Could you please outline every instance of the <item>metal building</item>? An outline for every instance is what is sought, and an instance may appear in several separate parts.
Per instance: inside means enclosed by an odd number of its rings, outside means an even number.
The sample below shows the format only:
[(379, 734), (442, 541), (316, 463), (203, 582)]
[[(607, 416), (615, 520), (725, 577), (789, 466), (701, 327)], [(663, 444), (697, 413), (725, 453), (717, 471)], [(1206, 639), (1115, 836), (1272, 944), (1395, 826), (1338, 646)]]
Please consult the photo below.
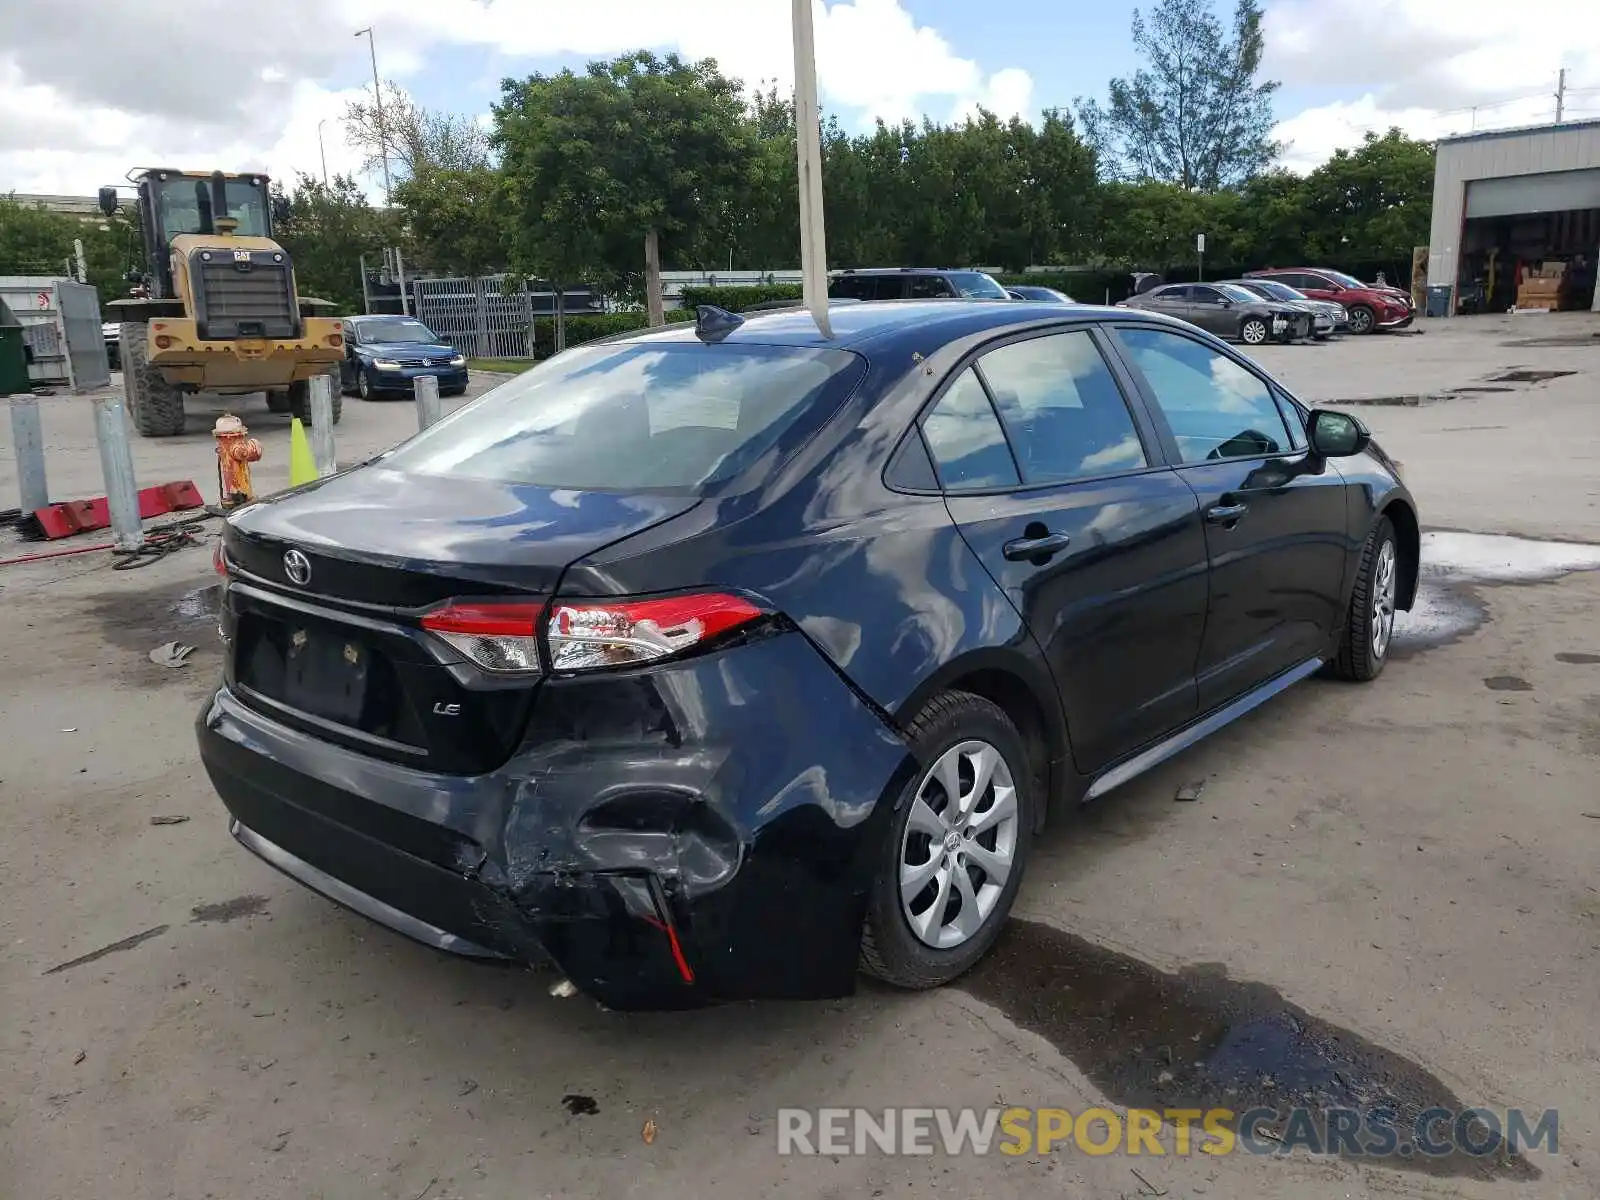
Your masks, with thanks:
[(1502, 312), (1511, 307), (1592, 308), (1600, 312), (1600, 299), (1594, 295), (1595, 264), (1600, 257), (1600, 119), (1531, 128), (1482, 132), (1442, 139), (1437, 148), (1428, 267), (1428, 286), (1452, 286), (1452, 312)]

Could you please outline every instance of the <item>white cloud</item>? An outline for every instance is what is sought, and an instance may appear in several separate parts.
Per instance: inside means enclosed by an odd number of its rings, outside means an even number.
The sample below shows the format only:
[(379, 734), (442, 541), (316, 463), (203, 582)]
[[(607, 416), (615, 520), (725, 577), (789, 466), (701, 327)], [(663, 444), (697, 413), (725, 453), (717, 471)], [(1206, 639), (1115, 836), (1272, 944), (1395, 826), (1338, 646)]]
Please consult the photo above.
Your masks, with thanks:
[[(722, 4), (671, 4), (656, 0), (589, 0), (571, 5), (529, 0), (278, 0), (273, 26), (297, 33), (269, 42), (226, 34), (238, 20), (232, 0), (57, 0), (47, 4), (0, 0), (0, 190), (86, 193), (137, 165), (156, 161), (266, 170), (280, 177), (320, 170), (315, 123), (324, 117), (329, 172), (355, 166), (335, 121), (369, 75), (367, 41), (350, 36), (361, 27), (376, 29), (379, 72), (386, 78), (416, 77), (448, 47), (480, 50), (508, 74), (522, 69), (515, 60), (561, 55), (603, 57), (645, 46), (716, 59), (723, 70), (753, 86), (770, 82), (787, 91), (794, 78), (788, 0), (738, 0)], [(902, 0), (815, 0), (818, 71), (824, 105), (850, 122), (971, 112), (980, 104), (1004, 116), (1029, 112), (1033, 80), (1015, 66), (986, 73), (975, 61), (960, 57), (937, 30), (917, 23)], [(152, 72), (152, 61), (182, 65)]]
[(1312, 107), (1279, 123), (1274, 136), (1290, 144), (1284, 164), (1302, 172), (1325, 160), (1334, 149), (1358, 145), (1365, 133), (1397, 126), (1413, 136), (1429, 137), (1553, 121), (1557, 71), (1566, 66), (1571, 90), (1568, 103), (1568, 117), (1600, 116), (1600, 8), (1595, 0), (1293, 0), (1277, 0), (1266, 10), (1265, 25), (1267, 52), (1264, 73), (1290, 87), (1333, 87), (1356, 92), (1356, 97)]

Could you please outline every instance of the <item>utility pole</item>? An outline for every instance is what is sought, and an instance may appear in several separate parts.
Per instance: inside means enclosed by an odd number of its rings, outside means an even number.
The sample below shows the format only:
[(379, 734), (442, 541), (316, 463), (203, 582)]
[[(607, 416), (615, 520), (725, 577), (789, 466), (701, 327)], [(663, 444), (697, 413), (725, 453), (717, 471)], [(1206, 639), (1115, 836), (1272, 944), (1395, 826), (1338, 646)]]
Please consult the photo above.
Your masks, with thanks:
[(326, 119), (320, 119), (317, 126), (319, 145), (319, 150), (321, 161), (322, 178), (325, 188), (328, 184), (328, 178), (326, 162), (325, 147), (323, 137), (323, 127), (326, 123)]
[(377, 118), (384, 178), (386, 207), (392, 203), (387, 134), (385, 125), (381, 92), (375, 54), (375, 37), (371, 26), (355, 32), (354, 37), (367, 36), (369, 41)]
[(1556, 105), (1555, 124), (1562, 123), (1564, 116), (1564, 105), (1566, 89), (1566, 68), (1561, 68), (1558, 72), (1558, 85), (1555, 93)]

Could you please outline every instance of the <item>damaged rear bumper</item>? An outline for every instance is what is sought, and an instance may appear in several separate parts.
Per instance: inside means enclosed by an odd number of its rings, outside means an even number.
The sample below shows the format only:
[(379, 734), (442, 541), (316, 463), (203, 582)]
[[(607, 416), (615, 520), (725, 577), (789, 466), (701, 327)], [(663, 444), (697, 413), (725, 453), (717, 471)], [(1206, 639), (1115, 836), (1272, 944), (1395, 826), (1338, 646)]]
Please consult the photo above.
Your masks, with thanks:
[(280, 870), (340, 904), (438, 949), (475, 956), (553, 962), (580, 988), (613, 1008), (679, 1007), (726, 999), (835, 997), (852, 991), (867, 893), (886, 838), (889, 803), (914, 771), (904, 743), (799, 633), (789, 632), (640, 672), (550, 679), (541, 684), (523, 747), (499, 770), (473, 777), (436, 774), (367, 757), (294, 730), (256, 711), (224, 686), (207, 703), (197, 724), (202, 757), (242, 844)]

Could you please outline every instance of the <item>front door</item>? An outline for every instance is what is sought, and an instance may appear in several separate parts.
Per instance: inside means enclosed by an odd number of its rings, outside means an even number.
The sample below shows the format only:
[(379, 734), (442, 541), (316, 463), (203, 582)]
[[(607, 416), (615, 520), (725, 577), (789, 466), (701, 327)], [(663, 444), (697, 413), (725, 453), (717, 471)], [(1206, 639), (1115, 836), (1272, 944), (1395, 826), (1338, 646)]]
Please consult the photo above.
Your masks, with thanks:
[(1063, 703), (1074, 760), (1088, 774), (1185, 723), (1196, 713), (1195, 665), (1204, 625), (1207, 594), (1205, 541), (1195, 494), (1173, 471), (1162, 466), (1148, 417), (1136, 418), (1093, 333), (1071, 329), (1013, 340), (987, 352), (955, 378), (923, 422), (923, 432), (939, 470), (949, 511), (969, 546), (1024, 619), (1049, 661)]
[(1234, 313), (1232, 304), (1215, 288), (1204, 285), (1191, 285), (1188, 320), (1199, 327), (1218, 336), (1236, 336), (1238, 321)]
[(1346, 483), (1334, 465), (1309, 453), (1303, 428), (1292, 408), (1278, 400), (1269, 382), (1237, 358), (1183, 332), (1125, 326), (1117, 328), (1117, 339), (1144, 386), (1151, 411), (1163, 429), (1178, 474), (1198, 497), (1211, 566), (1211, 593), (1197, 676), (1200, 711), (1209, 711), (1288, 668), (1325, 654), (1340, 618), (1347, 547)]

